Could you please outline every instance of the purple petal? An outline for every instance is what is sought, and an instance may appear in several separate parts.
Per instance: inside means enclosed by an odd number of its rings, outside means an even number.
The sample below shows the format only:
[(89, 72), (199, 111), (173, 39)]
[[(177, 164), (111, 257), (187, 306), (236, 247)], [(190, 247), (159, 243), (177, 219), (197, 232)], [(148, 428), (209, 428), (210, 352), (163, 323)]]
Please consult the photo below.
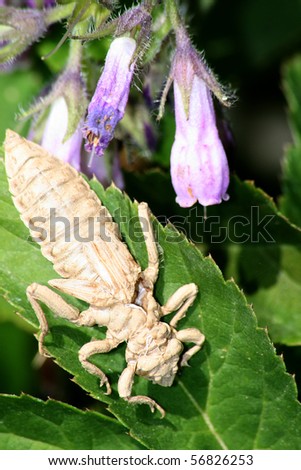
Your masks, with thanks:
[(204, 206), (207, 206), (220, 203), (229, 197), (226, 193), (229, 183), (229, 172), (227, 158), (219, 137), (216, 125), (214, 109), (211, 95), (205, 83), (195, 75), (190, 89), (188, 118), (184, 105), (183, 94), (175, 76), (174, 88), (176, 120), (176, 134), (171, 156), (171, 170), (172, 182), (177, 195), (176, 201), (183, 207), (189, 207), (197, 201)]
[(87, 140), (85, 148), (89, 151), (95, 150), (96, 155), (103, 155), (104, 151), (113, 137), (115, 128), (117, 124), (123, 117), (128, 99), (134, 68), (134, 63), (131, 63), (136, 46), (135, 40), (127, 37), (122, 37), (116, 39), (112, 42), (106, 58), (105, 66), (97, 85), (95, 92), (88, 108), (88, 115), (83, 130), (84, 136)]
[(64, 138), (66, 134), (68, 125), (68, 108), (64, 98), (60, 97), (55, 101), (51, 107), (51, 110), (46, 123), (41, 144), (44, 148), (64, 161), (72, 165), (75, 169), (80, 170), (81, 148), (82, 141), (81, 122), (75, 133), (64, 143)]
[(84, 125), (83, 130), (85, 136), (88, 140), (84, 148), (88, 151), (92, 151), (95, 146), (95, 153), (100, 156), (103, 154), (109, 143), (112, 140), (114, 131), (117, 124), (124, 115), (117, 109), (117, 110), (107, 103), (100, 103), (99, 108), (96, 106), (91, 107)]

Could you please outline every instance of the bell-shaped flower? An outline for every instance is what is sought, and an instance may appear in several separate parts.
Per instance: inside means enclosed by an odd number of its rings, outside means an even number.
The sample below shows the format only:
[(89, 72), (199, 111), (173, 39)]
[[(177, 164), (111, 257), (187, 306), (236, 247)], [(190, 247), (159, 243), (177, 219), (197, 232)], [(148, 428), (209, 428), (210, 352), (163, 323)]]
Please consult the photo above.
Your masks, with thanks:
[(103, 71), (99, 80), (94, 94), (88, 108), (88, 114), (84, 125), (83, 132), (86, 139), (86, 143), (85, 147), (87, 151), (93, 151), (99, 156), (103, 155), (104, 151), (113, 137), (115, 128), (124, 115), (129, 93), (135, 65), (135, 60), (134, 55), (136, 48), (136, 41), (128, 37), (120, 37), (113, 40), (108, 51)]
[(79, 124), (74, 133), (65, 141), (65, 136), (67, 135), (68, 123), (68, 108), (65, 99), (61, 96), (55, 100), (51, 106), (50, 112), (46, 122), (41, 143), (41, 146), (57, 157), (70, 164), (77, 170), (80, 171), (81, 163), (81, 156), (82, 142), (83, 140), (81, 128), (82, 129), (83, 119)]
[(207, 68), (201, 58), (193, 47), (184, 29), (180, 29), (177, 33), (177, 47), (174, 58), (170, 77), (163, 95), (163, 100), (161, 104), (161, 114), (168, 88), (173, 80), (174, 86), (175, 114), (176, 122), (176, 132), (171, 154), (171, 173), (172, 183), (177, 195), (176, 200), (181, 207), (189, 207), (198, 202), (204, 206), (218, 204), (228, 199), (227, 190), (229, 183), (229, 169), (226, 155), (218, 133), (211, 90), (223, 103), (226, 97), (213, 75)]
[(203, 80), (194, 74), (191, 88), (189, 101), (188, 118), (186, 112), (180, 88), (175, 78), (174, 85), (176, 124), (176, 133), (171, 155), (171, 172), (172, 182), (177, 195), (176, 202), (183, 207), (190, 207), (197, 201), (204, 206), (218, 204), (228, 199), (227, 190), (229, 183), (229, 172), (227, 158), (217, 130), (213, 103), (211, 93)]

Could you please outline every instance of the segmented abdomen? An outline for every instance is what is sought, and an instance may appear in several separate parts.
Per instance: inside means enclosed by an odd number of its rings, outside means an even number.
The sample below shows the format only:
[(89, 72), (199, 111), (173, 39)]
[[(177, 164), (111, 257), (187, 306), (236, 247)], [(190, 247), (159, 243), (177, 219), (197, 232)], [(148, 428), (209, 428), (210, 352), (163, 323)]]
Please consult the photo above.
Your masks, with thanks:
[(136, 280), (140, 272), (140, 268), (130, 254), (125, 244), (121, 241), (117, 225), (113, 221), (109, 213), (83, 178), (69, 165), (54, 157), (39, 146), (22, 138), (11, 131), (8, 131), (5, 144), (6, 154), (6, 169), (9, 180), (9, 187), (12, 194), (14, 203), (20, 214), (21, 218), (30, 230), (31, 236), (40, 243), (43, 255), (54, 264), (54, 268), (63, 278), (81, 279), (98, 282), (109, 291), (119, 289), (128, 290), (129, 300), (132, 295)]

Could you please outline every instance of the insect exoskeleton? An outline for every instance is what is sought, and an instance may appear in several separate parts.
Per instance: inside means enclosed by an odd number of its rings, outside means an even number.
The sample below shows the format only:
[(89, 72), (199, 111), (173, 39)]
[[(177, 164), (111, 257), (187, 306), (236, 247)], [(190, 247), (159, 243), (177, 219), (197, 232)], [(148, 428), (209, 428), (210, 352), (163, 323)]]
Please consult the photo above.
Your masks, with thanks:
[[(55, 270), (62, 277), (49, 281), (50, 286), (59, 291), (67, 293), (90, 304), (88, 309), (81, 312), (66, 302), (58, 293), (46, 286), (35, 283), (27, 287), (27, 295), (40, 324), (39, 349), (42, 354), (47, 354), (43, 343), (48, 331), (48, 323), (41, 304), (48, 306), (55, 315), (69, 320), (77, 325), (102, 326), (107, 327), (106, 338), (84, 344), (79, 351), (79, 360), (87, 371), (99, 377), (101, 386), (106, 384), (106, 392), (111, 394), (111, 387), (105, 373), (88, 360), (91, 355), (109, 352), (123, 341), (127, 341), (126, 358), (127, 365), (118, 380), (118, 394), (130, 403), (148, 404), (153, 412), (157, 408), (164, 417), (163, 408), (148, 396), (131, 396), (135, 373), (163, 386), (171, 386), (179, 365), (186, 365), (188, 360), (202, 347), (205, 337), (197, 328), (176, 329), (178, 321), (182, 319), (196, 298), (198, 290), (194, 283), (184, 285), (174, 292), (164, 305), (160, 306), (152, 294), (159, 270), (158, 253), (149, 210), (146, 203), (139, 203), (138, 208), (139, 219), (143, 230), (148, 256), (148, 266), (143, 272), (121, 238), (118, 227), (107, 210), (82, 176), (69, 165), (47, 152), (40, 146), (21, 137), (8, 129), (5, 142), (5, 165), (13, 201), (34, 240), (40, 244), (43, 255), (52, 262)], [(160, 318), (172, 312), (176, 312), (169, 324), (162, 322)], [(184, 342), (193, 342), (193, 346), (182, 355)]]

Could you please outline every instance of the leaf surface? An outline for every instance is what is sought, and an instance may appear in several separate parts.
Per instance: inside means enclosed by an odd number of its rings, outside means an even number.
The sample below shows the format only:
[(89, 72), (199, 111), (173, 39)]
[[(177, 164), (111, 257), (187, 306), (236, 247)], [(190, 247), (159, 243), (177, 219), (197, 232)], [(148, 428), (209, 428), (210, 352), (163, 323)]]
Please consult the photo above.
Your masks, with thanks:
[[(167, 219), (161, 216), (162, 206), (173, 224), (197, 244), (203, 252), (209, 252), (220, 265), (226, 277), (233, 277), (244, 292), (249, 302), (253, 304), (259, 325), (267, 328), (273, 342), (288, 345), (301, 345), (301, 269), (301, 230), (288, 219), (265, 192), (257, 188), (252, 181), (243, 182), (233, 176), (229, 188), (230, 200), (218, 206), (207, 207), (207, 220), (205, 220), (202, 206), (194, 206), (188, 210), (177, 207), (174, 201), (175, 196), (168, 177), (157, 170), (144, 175), (128, 176), (129, 183), (141, 199), (147, 198), (161, 220)], [(156, 182), (162, 189), (164, 197), (156, 191)]]
[(0, 395), (0, 450), (30, 450), (45, 449), (50, 450), (69, 449), (83, 450), (88, 449), (134, 449), (141, 448), (127, 433), (126, 429), (115, 420), (92, 411), (81, 411), (69, 405), (51, 400), (44, 402), (35, 398), (25, 395), (19, 397), (12, 395)]

